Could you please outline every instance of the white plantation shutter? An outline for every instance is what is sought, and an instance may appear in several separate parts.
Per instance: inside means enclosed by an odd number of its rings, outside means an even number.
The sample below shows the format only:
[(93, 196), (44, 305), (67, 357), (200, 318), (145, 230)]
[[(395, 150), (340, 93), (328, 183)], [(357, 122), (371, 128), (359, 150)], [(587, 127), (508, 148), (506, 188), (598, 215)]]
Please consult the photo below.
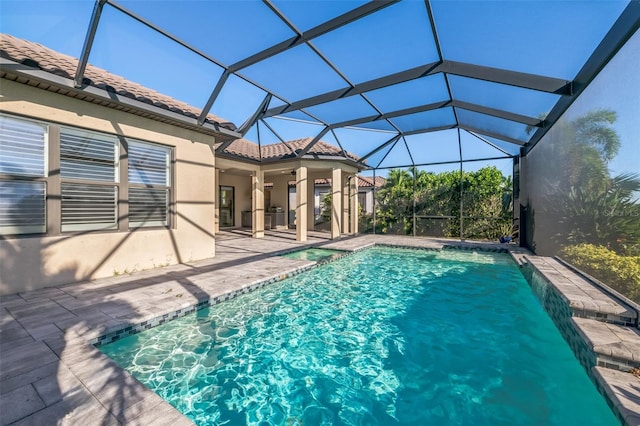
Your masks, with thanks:
[(129, 141), (128, 157), (129, 205), (129, 221), (130, 227), (154, 226), (168, 226), (170, 221), (168, 215), (170, 195), (169, 185), (170, 179), (170, 165), (171, 153), (170, 148), (159, 145)]
[(46, 232), (46, 182), (39, 180), (46, 176), (47, 160), (47, 151), (46, 147), (47, 135), (47, 126), (36, 122), (0, 115), (0, 171), (5, 177), (0, 183), (0, 234), (21, 234)]
[(117, 229), (117, 188), (113, 186), (90, 185), (80, 184), (62, 183), (61, 190), (61, 194), (62, 232), (74, 231)]
[(129, 218), (130, 226), (134, 227), (141, 226), (165, 226), (169, 223), (167, 215), (168, 209), (169, 191), (165, 189), (139, 188), (129, 188)]
[[(98, 183), (118, 182), (118, 155), (119, 140), (114, 136), (84, 131), (77, 129), (61, 128), (60, 137), (60, 174), (62, 179), (61, 190), (61, 232), (117, 229), (117, 186)], [(69, 180), (83, 180), (83, 184), (69, 182)]]
[(46, 126), (33, 122), (0, 115), (0, 173), (19, 176), (23, 176), (44, 177), (46, 165), (46, 151), (45, 147), (46, 137)]
[(118, 156), (118, 139), (109, 135), (98, 135), (93, 133), (67, 129), (62, 129), (60, 139), (60, 170), (62, 179), (75, 179), (117, 182), (118, 172), (117, 164)]
[(169, 186), (169, 167), (170, 165), (169, 148), (158, 145), (136, 142), (129, 142), (129, 151), (128, 155), (129, 163), (128, 175), (129, 183), (135, 183), (139, 184)]
[(35, 181), (0, 181), (0, 234), (7, 234), (42, 233), (46, 232), (46, 216), (45, 209), (46, 187), (45, 182)]

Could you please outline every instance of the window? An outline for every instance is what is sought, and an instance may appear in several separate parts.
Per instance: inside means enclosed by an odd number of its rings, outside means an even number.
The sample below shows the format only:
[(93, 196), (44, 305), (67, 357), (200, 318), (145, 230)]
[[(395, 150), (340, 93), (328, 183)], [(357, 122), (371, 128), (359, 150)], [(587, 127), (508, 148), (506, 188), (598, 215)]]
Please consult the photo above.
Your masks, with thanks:
[[(170, 211), (172, 204), (172, 165), (173, 149), (167, 146), (134, 140), (127, 140), (123, 137), (29, 120), (0, 114), (0, 235), (17, 235), (36, 234), (59, 235), (66, 232), (116, 230), (123, 231), (134, 228), (171, 225)], [(126, 148), (127, 156), (120, 157)]]
[(47, 126), (33, 122), (0, 115), (0, 234), (17, 234), (42, 233), (46, 231), (46, 186), (47, 152), (46, 148), (47, 136)]
[(61, 232), (76, 231), (117, 229), (117, 187), (116, 183), (118, 179), (118, 139), (112, 136), (66, 128), (62, 128), (60, 134), (60, 174), (62, 179), (61, 188)]
[(366, 204), (367, 193), (365, 192), (358, 192), (358, 205), (360, 210), (366, 212), (364, 213), (369, 213), (367, 209), (367, 202)]
[(158, 145), (134, 141), (130, 141), (128, 145), (129, 219), (129, 228), (148, 226), (169, 226), (170, 175), (171, 153), (170, 148)]

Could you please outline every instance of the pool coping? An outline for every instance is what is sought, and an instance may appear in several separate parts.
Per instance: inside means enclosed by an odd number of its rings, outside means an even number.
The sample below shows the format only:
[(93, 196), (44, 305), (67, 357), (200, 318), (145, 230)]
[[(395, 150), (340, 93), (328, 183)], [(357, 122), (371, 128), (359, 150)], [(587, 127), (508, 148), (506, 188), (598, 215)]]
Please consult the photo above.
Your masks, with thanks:
[[(123, 277), (115, 277), (82, 284), (42, 290), (1, 298), (3, 310), (2, 323), (14, 330), (12, 320), (17, 322), (30, 334), (32, 341), (23, 342), (27, 337), (11, 341), (25, 344), (3, 358), (2, 387), (3, 406), (15, 403), (21, 407), (13, 424), (37, 424), (56, 416), (69, 423), (101, 416), (104, 424), (193, 424), (190, 420), (139, 382), (91, 343), (103, 343), (116, 336), (121, 336), (137, 327), (139, 331), (187, 314), (210, 304), (214, 304), (303, 272), (336, 259), (331, 258), (318, 262), (296, 260), (279, 257), (282, 261), (273, 260), (274, 255), (285, 250), (274, 250), (263, 259), (239, 263), (223, 270), (222, 278), (216, 269), (192, 276), (189, 268), (199, 268), (198, 263), (142, 272)], [(515, 246), (492, 243), (463, 242), (451, 240), (376, 235), (351, 238), (301, 245), (292, 250), (317, 247), (345, 250), (343, 257), (376, 245), (437, 250), (450, 248), (506, 252), (521, 266), (530, 251)], [(151, 295), (145, 309), (134, 306), (125, 309), (122, 316), (108, 310), (112, 294), (104, 291), (112, 285), (124, 291), (141, 288)], [(60, 308), (46, 319), (34, 312), (52, 301), (69, 309), (68, 303), (83, 302), (82, 297), (101, 299), (98, 312), (91, 311), (92, 304), (83, 311), (88, 320), (82, 323), (71, 321)], [(47, 388), (53, 380), (59, 389), (61, 401), (47, 399)], [(122, 394), (123, 388), (133, 396), (126, 398), (114, 409), (114, 397)], [(190, 292), (184, 295), (171, 292), (178, 282)], [(616, 385), (608, 386), (605, 379), (605, 386), (615, 396)], [(35, 314), (40, 322), (29, 323)], [(46, 347), (57, 359), (43, 351)], [(86, 308), (79, 304), (76, 313)], [(25, 350), (34, 353), (24, 357)], [(183, 273), (190, 278), (184, 283)]]
[(621, 423), (628, 425), (640, 425), (640, 379), (625, 371), (640, 366), (640, 331), (638, 327), (638, 314), (634, 306), (629, 306), (624, 298), (618, 299), (614, 293), (606, 291), (601, 287), (602, 283), (589, 282), (589, 278), (557, 259), (539, 256), (523, 256), (524, 265), (542, 277), (561, 300), (566, 311), (564, 320), (557, 315), (548, 312), (554, 322), (580, 362)]

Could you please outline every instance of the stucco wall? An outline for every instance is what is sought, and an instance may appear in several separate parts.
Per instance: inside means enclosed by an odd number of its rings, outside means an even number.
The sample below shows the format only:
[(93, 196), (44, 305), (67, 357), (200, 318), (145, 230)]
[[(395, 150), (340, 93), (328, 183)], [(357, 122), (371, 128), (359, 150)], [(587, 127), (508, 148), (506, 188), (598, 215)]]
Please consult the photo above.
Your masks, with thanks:
[(0, 294), (7, 294), (88, 279), (110, 276), (127, 272), (211, 257), (215, 254), (215, 241), (213, 232), (214, 214), (214, 155), (210, 146), (212, 137), (63, 96), (2, 79), (0, 90), (0, 108), (2, 112), (19, 114), (26, 117), (120, 135), (175, 147), (174, 187), (176, 204), (175, 222), (172, 229), (141, 229), (134, 232), (102, 232), (83, 235), (65, 235), (53, 237), (32, 237), (4, 238), (0, 240)]

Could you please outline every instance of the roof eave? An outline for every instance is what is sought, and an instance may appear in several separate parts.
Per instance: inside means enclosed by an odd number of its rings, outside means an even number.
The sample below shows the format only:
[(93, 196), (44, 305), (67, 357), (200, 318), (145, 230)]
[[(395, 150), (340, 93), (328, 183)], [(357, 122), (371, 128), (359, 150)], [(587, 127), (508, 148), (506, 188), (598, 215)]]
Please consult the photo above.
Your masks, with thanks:
[[(70, 93), (83, 95), (87, 97), (125, 106), (146, 116), (149, 115), (159, 121), (166, 122), (167, 120), (178, 123), (182, 126), (196, 132), (215, 136), (217, 142), (240, 138), (241, 134), (222, 127), (219, 123), (208, 121), (202, 125), (198, 125), (197, 118), (190, 117), (152, 105), (92, 86), (84, 86), (80, 88), (76, 88), (73, 80), (42, 70), (30, 67), (0, 56), (0, 72), (14, 75), (65, 90)], [(92, 99), (82, 99), (88, 101)]]

